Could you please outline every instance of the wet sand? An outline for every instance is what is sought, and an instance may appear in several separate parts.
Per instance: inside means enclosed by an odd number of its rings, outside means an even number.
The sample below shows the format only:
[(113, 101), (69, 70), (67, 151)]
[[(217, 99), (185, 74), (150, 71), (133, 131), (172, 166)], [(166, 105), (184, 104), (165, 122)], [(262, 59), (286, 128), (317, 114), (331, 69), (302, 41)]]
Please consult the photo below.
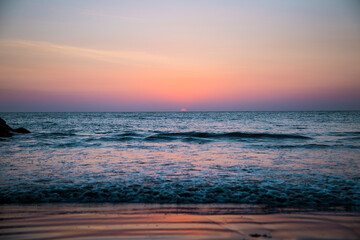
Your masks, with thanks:
[(7, 239), (360, 239), (360, 213), (328, 212), (303, 212), (265, 213), (264, 210), (256, 207), (240, 205), (151, 205), (147, 204), (95, 205), (47, 204), (49, 205), (14, 205), (0, 206), (0, 239)]

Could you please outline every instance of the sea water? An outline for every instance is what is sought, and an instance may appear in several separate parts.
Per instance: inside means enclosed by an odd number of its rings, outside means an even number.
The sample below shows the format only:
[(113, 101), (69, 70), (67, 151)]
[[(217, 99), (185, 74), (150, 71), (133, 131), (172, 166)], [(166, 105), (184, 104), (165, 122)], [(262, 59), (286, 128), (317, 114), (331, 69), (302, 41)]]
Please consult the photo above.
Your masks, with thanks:
[(360, 112), (151, 112), (99, 113), (1, 113), (0, 116), (13, 128), (24, 127), (30, 130), (31, 134), (17, 134), (9, 138), (0, 138), (0, 204), (27, 203), (176, 203), (182, 204), (205, 203), (237, 203), (260, 205), (271, 207), (308, 208), (314, 209), (331, 208), (343, 208), (358, 211), (360, 204)]

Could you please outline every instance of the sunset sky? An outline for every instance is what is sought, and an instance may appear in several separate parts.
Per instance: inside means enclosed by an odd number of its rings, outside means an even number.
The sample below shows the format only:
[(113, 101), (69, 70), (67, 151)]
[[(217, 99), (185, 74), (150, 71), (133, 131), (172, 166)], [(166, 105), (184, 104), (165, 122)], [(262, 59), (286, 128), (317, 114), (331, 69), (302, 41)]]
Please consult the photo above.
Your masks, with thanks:
[(360, 110), (360, 3), (356, 0), (336, 0), (286, 1), (282, 0), (246, 1), (235, 0), (215, 1), (174, 0), (162, 1), (102, 1), (10, 0), (0, 2), (0, 111), (179, 111), (184, 108), (190, 111), (243, 110)]

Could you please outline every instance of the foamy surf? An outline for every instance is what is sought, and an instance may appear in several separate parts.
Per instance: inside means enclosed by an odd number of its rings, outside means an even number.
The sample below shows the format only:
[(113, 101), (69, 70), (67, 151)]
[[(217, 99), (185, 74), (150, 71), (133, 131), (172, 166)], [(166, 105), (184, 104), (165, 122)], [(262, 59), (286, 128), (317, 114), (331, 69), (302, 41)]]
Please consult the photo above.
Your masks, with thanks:
[(0, 146), (0, 200), (0, 204), (67, 203), (164, 203), (187, 204), (210, 203), (227, 203), (263, 205), (273, 208), (281, 207), (302, 208), (319, 210), (340, 209), (351, 211), (358, 211), (360, 205), (359, 160), (360, 152), (359, 131), (360, 113), (356, 112), (208, 112), (195, 113), (181, 113), (3, 113), (1, 117), (14, 127), (23, 126), (33, 132), (26, 135), (18, 135), (2, 140)]

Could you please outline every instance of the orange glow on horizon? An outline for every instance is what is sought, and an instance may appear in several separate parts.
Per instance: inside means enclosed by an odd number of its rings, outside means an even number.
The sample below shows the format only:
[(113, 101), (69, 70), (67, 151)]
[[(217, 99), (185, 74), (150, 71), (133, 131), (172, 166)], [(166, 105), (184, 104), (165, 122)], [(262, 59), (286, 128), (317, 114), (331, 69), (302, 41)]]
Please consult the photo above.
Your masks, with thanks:
[[(323, 4), (300, 1), (288, 3), (275, 1), (259, 4), (246, 4), (239, 1), (216, 3), (211, 1), (204, 4), (196, 2), (171, 1), (164, 3), (134, 4), (126, 0), (116, 3), (110, 8), (100, 1), (89, 5), (87, 1), (80, 0), (75, 8), (67, 2), (34, 5), (29, 2), (7, 3), (6, 7), (0, 39), (0, 111), (12, 110), (14, 105), (23, 110), (35, 109), (41, 111), (52, 98), (52, 110), (67, 109), (71, 106), (80, 111), (84, 108), (102, 111), (105, 105), (115, 111), (128, 110), (151, 110), (182, 111), (182, 106), (186, 106), (192, 111), (226, 109), (236, 110), (262, 108), (266, 105), (271, 109), (312, 109), (316, 106), (327, 109), (335, 103), (342, 109), (359, 109), (360, 70), (359, 63), (360, 37), (358, 15), (349, 2), (339, 0), (332, 4)], [(50, 11), (54, 16), (38, 14)], [(27, 9), (27, 14), (22, 14), (22, 9)], [(311, 104), (309, 99), (318, 99)]]
[(181, 111), (184, 112), (188, 110), (186, 108), (182, 108)]

